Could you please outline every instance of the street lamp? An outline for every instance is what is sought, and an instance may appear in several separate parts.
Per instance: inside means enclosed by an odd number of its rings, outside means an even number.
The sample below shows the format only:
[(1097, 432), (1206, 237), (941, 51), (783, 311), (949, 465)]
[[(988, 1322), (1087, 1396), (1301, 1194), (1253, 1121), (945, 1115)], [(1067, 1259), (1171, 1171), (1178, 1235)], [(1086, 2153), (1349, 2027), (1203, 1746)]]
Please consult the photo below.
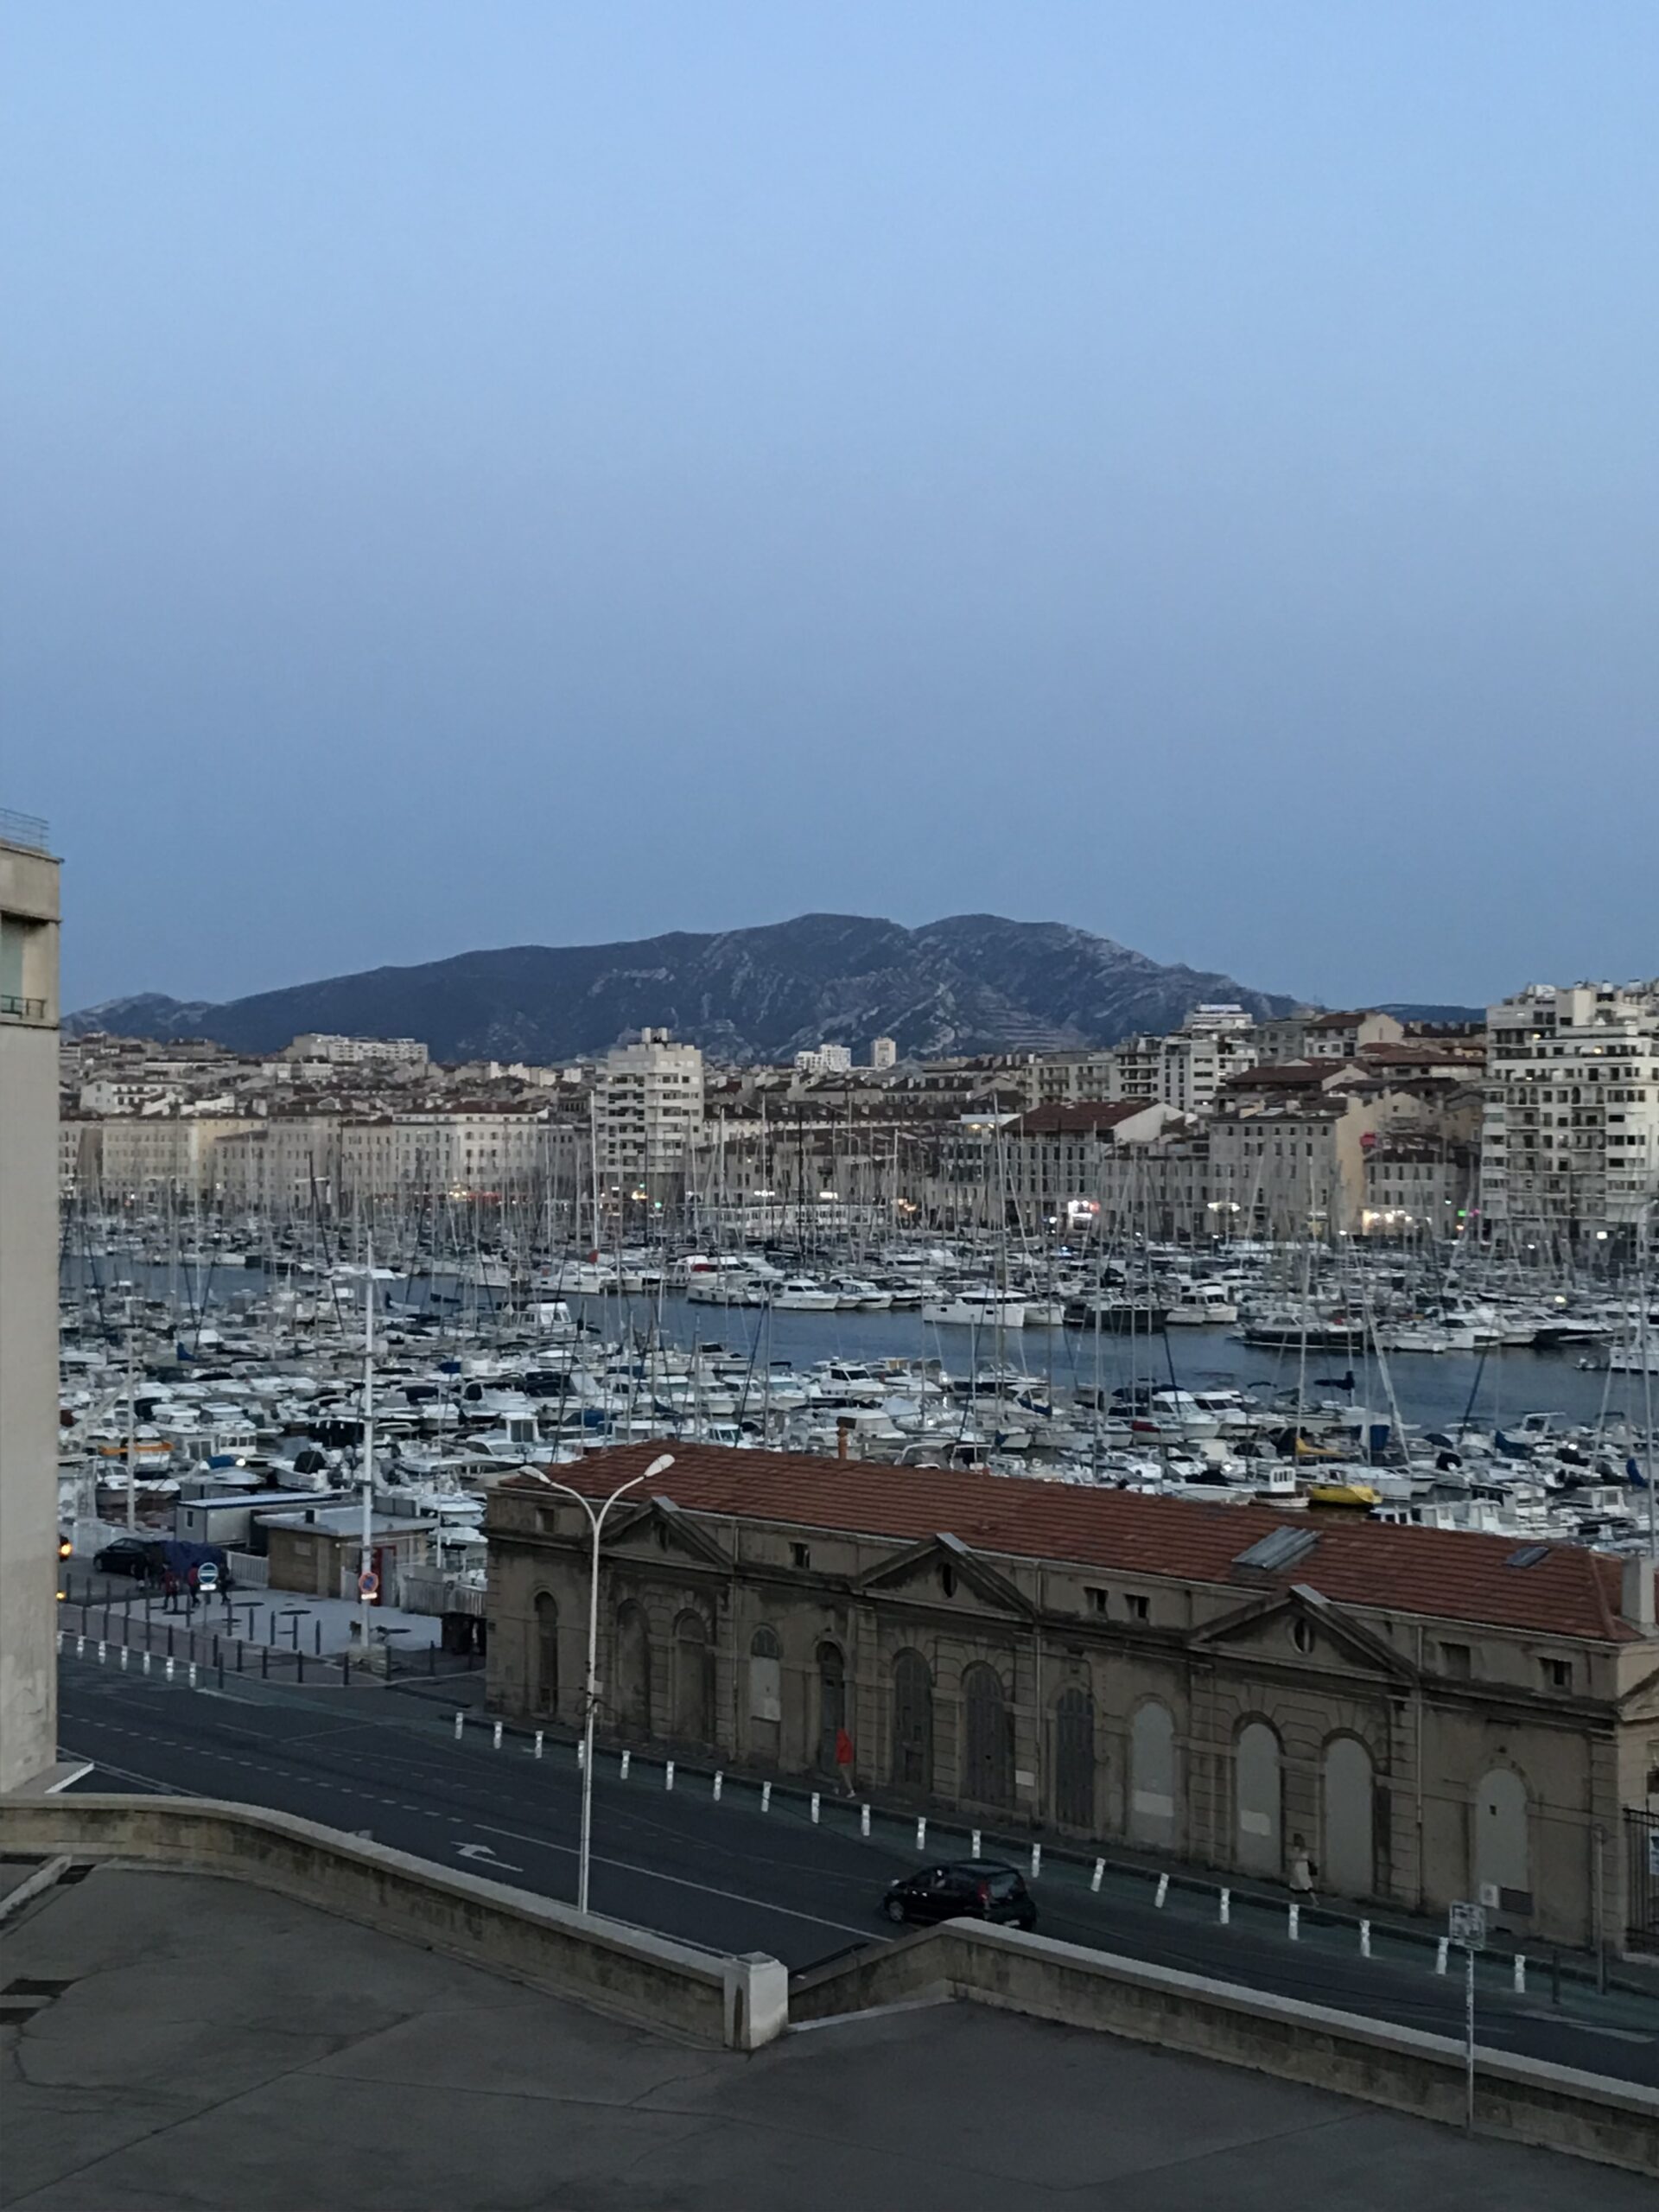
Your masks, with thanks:
[(595, 1719), (598, 1700), (597, 1648), (601, 1535), (606, 1516), (620, 1497), (641, 1483), (656, 1478), (675, 1464), (673, 1454), (659, 1455), (643, 1473), (620, 1485), (596, 1510), (585, 1495), (538, 1470), (531, 1470), (543, 1484), (574, 1499), (587, 1515), (592, 1535), (591, 1568), (586, 1680), (577, 1910), (585, 1916), (588, 1910), (589, 1874)]

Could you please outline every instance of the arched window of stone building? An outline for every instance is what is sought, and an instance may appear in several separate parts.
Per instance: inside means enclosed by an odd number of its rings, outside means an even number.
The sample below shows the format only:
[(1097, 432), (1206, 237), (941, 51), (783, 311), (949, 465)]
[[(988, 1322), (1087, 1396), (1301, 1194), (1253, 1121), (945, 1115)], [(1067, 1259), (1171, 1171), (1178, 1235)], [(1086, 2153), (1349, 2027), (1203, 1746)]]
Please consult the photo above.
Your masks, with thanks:
[(1496, 1888), (1497, 1909), (1517, 1912), (1530, 1911), (1531, 1888), (1528, 1802), (1525, 1783), (1516, 1771), (1506, 1767), (1490, 1770), (1479, 1782), (1475, 1802), (1474, 1868), (1478, 1897)]
[(752, 1634), (748, 1667), (748, 1739), (754, 1756), (772, 1763), (779, 1758), (781, 1744), (782, 1694), (781, 1646), (776, 1631), (764, 1624)]
[(648, 1621), (641, 1606), (632, 1600), (620, 1606), (616, 1621), (615, 1678), (613, 1693), (613, 1708), (618, 1726), (630, 1735), (648, 1738), (653, 1732), (652, 1655)]
[(1341, 1896), (1360, 1898), (1370, 1896), (1376, 1888), (1375, 1782), (1372, 1759), (1365, 1745), (1352, 1736), (1334, 1737), (1325, 1746), (1322, 1767), (1322, 1812), (1321, 1885)]
[(826, 1640), (817, 1647), (817, 1658), (818, 1681), (818, 1766), (826, 1775), (836, 1773), (836, 1745), (838, 1733), (847, 1724), (847, 1692), (844, 1656), (837, 1645)]
[(1177, 1779), (1174, 1721), (1169, 1708), (1157, 1700), (1147, 1700), (1136, 1708), (1131, 1723), (1127, 1831), (1131, 1840), (1155, 1847), (1171, 1847), (1176, 1837)]
[(677, 1739), (690, 1744), (705, 1745), (711, 1737), (713, 1701), (712, 1657), (706, 1624), (700, 1614), (690, 1609), (680, 1615), (675, 1624), (673, 1662), (674, 1732)]
[(1241, 1870), (1276, 1878), (1283, 1871), (1282, 1806), (1282, 1777), (1280, 1741), (1274, 1730), (1263, 1720), (1250, 1720), (1239, 1730), (1235, 1750), (1236, 1862)]
[(550, 1592), (539, 1592), (535, 1598), (535, 1673), (533, 1706), (537, 1713), (556, 1714), (558, 1709), (559, 1683), (558, 1622), (556, 1602)]
[(933, 1737), (932, 1681), (927, 1662), (919, 1651), (909, 1648), (896, 1654), (893, 1664), (893, 1777), (895, 1787), (924, 1796), (931, 1793), (933, 1778), (932, 1749)]
[(1053, 1802), (1054, 1818), (1060, 1826), (1091, 1834), (1096, 1824), (1095, 1703), (1087, 1688), (1074, 1685), (1061, 1694), (1054, 1710)]
[(970, 1802), (1006, 1808), (1012, 1801), (1013, 1744), (1013, 1717), (1007, 1707), (1001, 1678), (995, 1669), (981, 1662), (967, 1668), (963, 1677), (964, 1751), (962, 1794)]

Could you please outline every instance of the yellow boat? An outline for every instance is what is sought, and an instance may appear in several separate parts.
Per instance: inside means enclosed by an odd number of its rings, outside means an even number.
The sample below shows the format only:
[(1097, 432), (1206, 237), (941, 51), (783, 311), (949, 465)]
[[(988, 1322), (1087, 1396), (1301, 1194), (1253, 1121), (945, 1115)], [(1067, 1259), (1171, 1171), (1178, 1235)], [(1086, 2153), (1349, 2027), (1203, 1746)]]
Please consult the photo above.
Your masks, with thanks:
[(1360, 1482), (1334, 1483), (1312, 1484), (1306, 1493), (1309, 1507), (1344, 1508), (1368, 1510), (1380, 1503), (1380, 1494), (1371, 1485)]

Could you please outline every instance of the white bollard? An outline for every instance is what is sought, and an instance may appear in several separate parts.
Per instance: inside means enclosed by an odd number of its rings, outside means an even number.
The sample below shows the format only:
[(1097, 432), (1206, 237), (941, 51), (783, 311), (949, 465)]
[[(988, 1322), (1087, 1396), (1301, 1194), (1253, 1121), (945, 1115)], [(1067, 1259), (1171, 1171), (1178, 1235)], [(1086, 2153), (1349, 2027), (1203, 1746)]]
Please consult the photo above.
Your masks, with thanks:
[(168, 1681), (171, 1682), (175, 1679), (175, 1662), (172, 1656), (168, 1656), (165, 1664), (165, 1677)]
[(543, 1758), (543, 1749), (544, 1732), (541, 1730), (535, 1731), (533, 1744), (533, 1757), (537, 1759)]
[(1300, 1928), (1300, 1905), (1293, 1902), (1287, 1906), (1287, 1939), (1294, 1942), (1299, 1940)]
[(1524, 1993), (1526, 1987), (1526, 1959), (1524, 1955), (1516, 1954), (1513, 1963), (1513, 1986), (1516, 1993)]
[(1362, 1957), (1369, 1959), (1371, 1955), (1371, 1924), (1369, 1919), (1362, 1919), (1359, 1923), (1359, 1946)]
[(84, 1634), (78, 1634), (76, 1638), (75, 1649), (75, 1656), (79, 1657), (83, 1656), (85, 1652), (86, 1638)]
[(1443, 1936), (1438, 1939), (1436, 1948), (1435, 1974), (1444, 1975), (1447, 1973), (1449, 1948), (1449, 1938)]
[(870, 1833), (870, 1807), (867, 1802), (861, 1806), (861, 1835), (867, 1838)]
[(583, 1769), (585, 1759), (585, 1740), (580, 1738), (575, 1740), (575, 1762), (579, 1770)]
[(454, 1719), (454, 1737), (455, 1740), (461, 1740), (464, 1725), (464, 1714), (457, 1710)]
[(118, 1649), (118, 1663), (121, 1669), (125, 1671), (129, 1663), (129, 1649), (124, 1643)]
[(926, 1818), (918, 1817), (916, 1823), (915, 1847), (918, 1852), (925, 1851), (926, 1838)]
[(713, 1800), (717, 1802), (721, 1799), (724, 1774), (720, 1770), (716, 1770), (713, 1778), (712, 1793)]
[(1103, 1878), (1104, 1866), (1103, 1859), (1097, 1858), (1095, 1862), (1090, 1884), (1091, 1891), (1096, 1893), (1100, 1891)]
[(760, 1808), (764, 1814), (770, 1811), (772, 1787), (771, 1782), (763, 1782), (761, 1788)]
[(1041, 1870), (1042, 1849), (1040, 1843), (1033, 1843), (1031, 1848), (1030, 1873), (1033, 1880), (1039, 1878)]
[(147, 1648), (142, 1655), (142, 1671), (148, 1675), (151, 1670), (151, 1654)]
[(1226, 1926), (1230, 1925), (1230, 1888), (1222, 1888), (1218, 1893), (1218, 1921), (1220, 1925)]
[(1154, 1902), (1157, 1908), (1162, 1909), (1166, 1904), (1170, 1878), (1166, 1872), (1159, 1877)]
[(625, 1782), (629, 1777), (631, 1761), (631, 1753), (625, 1749), (620, 1755), (620, 1778)]
[(503, 1724), (499, 1719), (493, 1722), (492, 1741), (493, 1749), (499, 1750), (502, 1747), (503, 1733)]
[(671, 1760), (665, 1763), (664, 1774), (664, 1789), (671, 1793), (674, 1787), (675, 1763)]
[(99, 1664), (105, 1663), (106, 1656), (106, 1645), (105, 1641), (99, 1640), (97, 1645), (96, 1656)]
[(982, 1856), (982, 1832), (976, 1828), (970, 1834), (970, 1858), (976, 1860)]
[(188, 1686), (193, 1688), (197, 1688), (197, 1678), (198, 1671), (196, 1662), (191, 1662), (188, 1668)]
[(810, 1819), (812, 1824), (817, 1824), (820, 1821), (821, 1796), (819, 1792), (816, 1791), (810, 1794)]

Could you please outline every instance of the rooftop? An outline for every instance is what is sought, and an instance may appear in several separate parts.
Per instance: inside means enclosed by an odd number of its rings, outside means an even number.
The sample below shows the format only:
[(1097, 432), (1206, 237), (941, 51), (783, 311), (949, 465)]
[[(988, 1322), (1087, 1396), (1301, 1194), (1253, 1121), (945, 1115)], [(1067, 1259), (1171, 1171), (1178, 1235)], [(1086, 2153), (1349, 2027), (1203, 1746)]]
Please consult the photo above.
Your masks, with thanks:
[(1649, 2180), (1453, 2131), (1287, 2081), (975, 2005), (944, 2004), (847, 2018), (791, 2034), (749, 2056), (683, 2045), (243, 1883), (201, 1875), (105, 1868), (30, 1904), (7, 1930), (10, 1977), (29, 1986), (0, 2031), (6, 2067), (6, 2202), (16, 2212), (544, 2212), (628, 2208), (716, 2212), (784, 2202), (798, 2212), (902, 2205), (907, 2212), (1053, 2211), (1122, 2198), (1145, 2212), (1274, 2212), (1290, 2202), (1370, 2212), (1637, 2212), (1654, 2201)]
[[(1135, 1576), (1177, 1579), (1247, 1591), (1262, 1586), (1259, 1573), (1234, 1573), (1240, 1554), (1287, 1525), (1317, 1539), (1285, 1576), (1341, 1604), (1604, 1642), (1630, 1641), (1638, 1632), (1619, 1618), (1620, 1561), (1572, 1545), (1550, 1545), (1535, 1565), (1516, 1567), (1514, 1539), (1333, 1516), (1286, 1516), (1263, 1505), (1210, 1504), (1020, 1478), (679, 1443), (671, 1468), (634, 1496), (661, 1495), (687, 1510), (918, 1541), (948, 1531), (976, 1551), (1065, 1562)], [(648, 1465), (664, 1447), (660, 1441), (598, 1452), (559, 1470), (559, 1479), (600, 1498)], [(520, 1476), (497, 1486), (498, 1497), (543, 1485)]]

